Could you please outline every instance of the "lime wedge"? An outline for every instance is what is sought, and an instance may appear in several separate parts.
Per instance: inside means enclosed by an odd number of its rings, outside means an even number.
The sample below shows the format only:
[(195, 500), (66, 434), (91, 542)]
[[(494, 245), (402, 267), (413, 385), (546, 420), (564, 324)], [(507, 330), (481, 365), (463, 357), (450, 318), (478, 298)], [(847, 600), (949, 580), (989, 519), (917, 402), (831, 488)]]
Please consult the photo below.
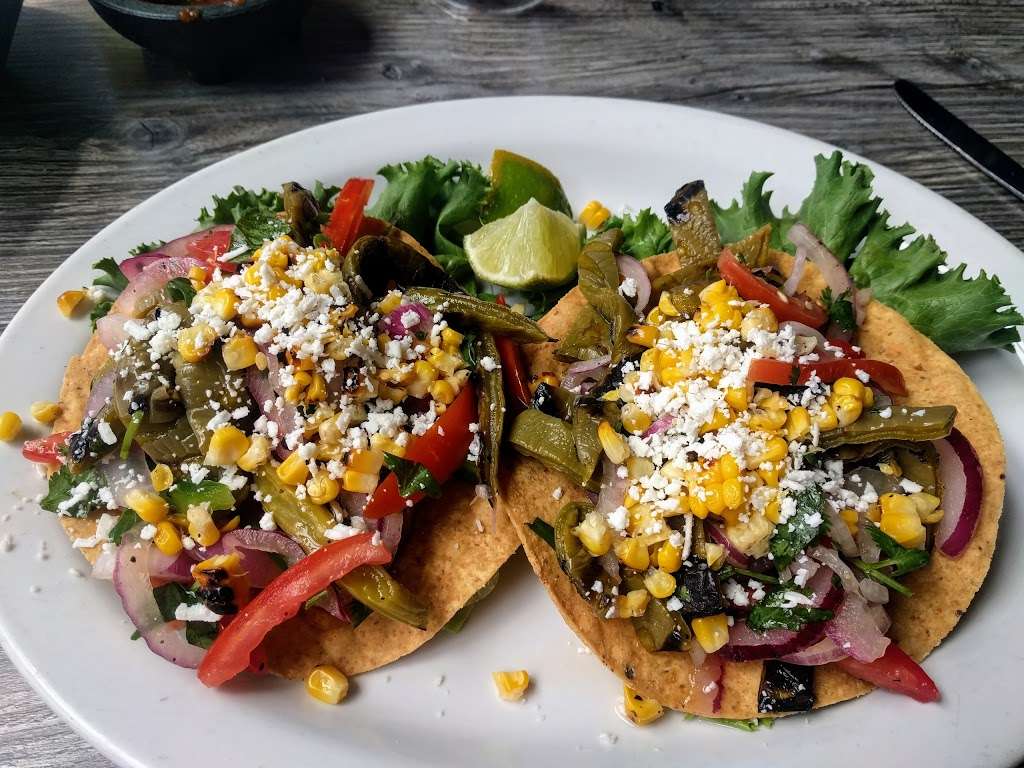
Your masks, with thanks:
[(481, 219), (485, 224), (510, 215), (532, 198), (548, 208), (572, 216), (571, 208), (559, 180), (550, 170), (533, 160), (506, 150), (498, 149), (493, 154), (491, 164), (491, 188), (482, 204)]
[(583, 229), (564, 213), (547, 208), (535, 199), (531, 199), (512, 214), (487, 224), (464, 238), (464, 248), (472, 269), (481, 280), (516, 290), (558, 286), (568, 282), (575, 274), (582, 243)]

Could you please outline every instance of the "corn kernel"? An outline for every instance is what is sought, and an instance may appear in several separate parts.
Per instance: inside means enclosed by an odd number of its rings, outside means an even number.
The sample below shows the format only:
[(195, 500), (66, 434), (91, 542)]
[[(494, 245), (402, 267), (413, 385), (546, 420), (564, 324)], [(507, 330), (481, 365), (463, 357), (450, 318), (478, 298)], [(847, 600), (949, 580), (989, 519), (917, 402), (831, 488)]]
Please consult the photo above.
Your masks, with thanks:
[(456, 393), (451, 384), (446, 380), (437, 380), (429, 386), (428, 390), (432, 399), (445, 405), (451, 404), (455, 400)]
[(743, 387), (731, 388), (727, 390), (724, 398), (727, 404), (734, 410), (738, 412), (745, 411), (749, 404), (749, 397), (747, 388)]
[(881, 508), (880, 529), (902, 545), (911, 548), (919, 547), (924, 543), (926, 532), (921, 520), (914, 502), (906, 496), (893, 493), (887, 493), (882, 495), (879, 501)]
[(874, 404), (875, 396), (873, 388), (869, 387), (865, 387), (862, 399), (864, 406), (870, 407)]
[(611, 548), (613, 540), (613, 534), (604, 517), (596, 511), (590, 511), (573, 531), (573, 532), (591, 555), (599, 557), (607, 553)]
[(129, 491), (125, 497), (126, 504), (144, 521), (151, 524), (156, 524), (161, 522), (167, 517), (168, 505), (164, 499), (155, 493), (149, 492), (137, 488)]
[(776, 487), (779, 483), (781, 471), (778, 465), (774, 465), (768, 469), (758, 469), (757, 474), (766, 486), (771, 487)]
[(858, 525), (859, 517), (856, 510), (849, 508), (844, 508), (839, 513), (840, 517), (846, 525), (851, 534), (856, 534)]
[(661, 599), (667, 598), (675, 592), (676, 586), (676, 580), (671, 574), (664, 570), (659, 569), (655, 569), (648, 572), (644, 578), (644, 585), (653, 597)]
[(611, 215), (610, 211), (600, 202), (596, 200), (590, 200), (582, 209), (579, 214), (579, 221), (592, 231), (599, 229), (608, 219)]
[(681, 314), (671, 301), (670, 292), (664, 291), (661, 295), (658, 302), (658, 308), (662, 314), (668, 317), (676, 317)]
[(822, 430), (828, 430), (835, 429), (839, 423), (836, 412), (829, 402), (822, 404), (820, 410), (813, 418), (813, 422)]
[(624, 684), (623, 691), (624, 709), (628, 719), (635, 725), (642, 726), (652, 723), (662, 717), (665, 709), (657, 702), (652, 699), (643, 697), (628, 686)]
[(705, 543), (705, 558), (710, 568), (717, 570), (726, 562), (726, 551), (724, 547), (716, 543)]
[(289, 263), (288, 254), (281, 250), (274, 250), (265, 255), (265, 261), (274, 271), (287, 269)]
[(597, 435), (601, 442), (601, 446), (610, 461), (614, 464), (622, 464), (630, 455), (629, 446), (626, 442), (625, 438), (617, 432), (606, 420), (602, 420), (597, 429)]
[(250, 440), (248, 449), (237, 459), (236, 463), (239, 468), (247, 472), (253, 472), (261, 466), (267, 463), (270, 457), (270, 441), (266, 436), (260, 435), (255, 435)]
[(614, 547), (615, 553), (619, 560), (629, 567), (641, 571), (645, 570), (649, 567), (650, 561), (649, 552), (647, 546), (636, 539), (631, 538), (618, 541)]
[(725, 453), (717, 463), (721, 475), (724, 480), (736, 478), (740, 477), (740, 468), (733, 455), (729, 453)]
[(178, 338), (178, 352), (185, 361), (191, 363), (199, 362), (208, 355), (217, 338), (216, 332), (208, 325), (200, 323), (180, 331)]
[(237, 318), (237, 322), (243, 327), (251, 330), (260, 328), (263, 324), (263, 320), (254, 312), (248, 312), (241, 315)]
[(30, 409), (30, 413), (33, 419), (42, 424), (52, 424), (60, 414), (61, 409), (59, 404), (51, 401), (36, 401), (31, 404)]
[(723, 481), (722, 486), (722, 497), (725, 504), (729, 509), (736, 510), (743, 506), (745, 499), (745, 490), (742, 482), (738, 478), (734, 477)]
[(693, 487), (691, 487), (691, 492), (688, 497), (691, 514), (700, 519), (705, 519), (709, 512), (708, 506), (704, 500), (700, 496), (693, 492)]
[(357, 493), (371, 493), (376, 487), (378, 483), (378, 475), (359, 472), (348, 468), (343, 474), (342, 481), (342, 488), (346, 491)]
[(841, 377), (832, 384), (832, 392), (836, 395), (847, 395), (855, 397), (859, 400), (863, 400), (865, 388), (864, 384), (858, 379), (850, 377)]
[(0, 440), (7, 442), (13, 441), (18, 435), (22, 426), (22, 420), (17, 414), (11, 411), (6, 411), (0, 415)]
[(378, 474), (384, 463), (384, 452), (377, 450), (356, 449), (352, 452), (348, 460), (348, 467), (355, 471), (367, 474)]
[(227, 466), (234, 465), (249, 449), (250, 441), (243, 431), (231, 424), (226, 424), (217, 428), (212, 434), (207, 452), (203, 463), (210, 466)]
[(157, 525), (157, 529), (153, 539), (154, 544), (160, 552), (168, 556), (175, 556), (182, 550), (183, 546), (180, 534), (176, 526), (169, 521), (164, 520)]
[(223, 360), (228, 370), (233, 371), (244, 369), (254, 365), (257, 357), (260, 352), (252, 337), (243, 333), (238, 333), (230, 338), (224, 343), (221, 351)]
[(646, 477), (654, 473), (655, 469), (653, 461), (647, 458), (634, 456), (630, 456), (625, 462), (630, 478), (636, 479)]
[(328, 504), (336, 498), (340, 492), (340, 486), (338, 481), (325, 472), (321, 471), (311, 478), (306, 483), (306, 488), (309, 499), (315, 503), (323, 505)]
[(881, 521), (881, 508), (879, 504), (870, 504), (866, 513), (866, 518), (872, 522), (877, 523)]
[(861, 400), (851, 395), (842, 395), (838, 396), (833, 395), (829, 402), (833, 407), (836, 414), (839, 426), (845, 427), (855, 422), (861, 415), (863, 406)]
[(682, 551), (667, 541), (657, 550), (657, 563), (660, 570), (669, 573), (674, 573), (680, 569), (682, 562)]
[(62, 315), (67, 318), (71, 317), (86, 295), (85, 291), (81, 290), (69, 290), (60, 294), (57, 299), (57, 306)]
[(322, 702), (334, 705), (339, 703), (348, 695), (349, 685), (347, 677), (336, 667), (332, 665), (320, 665), (313, 668), (306, 680), (306, 689), (310, 696)]
[(765, 507), (763, 513), (766, 518), (773, 523), (778, 524), (780, 520), (781, 503), (779, 499), (775, 498), (768, 502)]
[(644, 411), (638, 406), (632, 403), (628, 403), (621, 408), (621, 418), (623, 426), (626, 430), (632, 433), (643, 433), (652, 425), (652, 417)]
[(695, 638), (706, 653), (713, 653), (722, 648), (729, 641), (729, 630), (726, 615), (723, 613), (712, 616), (694, 618), (691, 622)]
[(720, 515), (724, 512), (726, 506), (722, 491), (722, 484), (711, 483), (704, 486), (704, 502), (709, 512), (713, 514)]
[(166, 464), (158, 463), (150, 472), (151, 483), (154, 490), (159, 493), (165, 491), (173, 484), (174, 480), (173, 474), (170, 467)]
[(530, 683), (529, 673), (525, 670), (516, 670), (514, 671), (498, 671), (492, 673), (492, 678), (500, 697), (506, 701), (518, 701), (523, 698)]
[(226, 523), (221, 526), (219, 530), (222, 534), (230, 532), (238, 528), (240, 524), (240, 515), (235, 515)]
[(796, 441), (801, 439), (810, 432), (810, 417), (806, 408), (799, 406), (792, 409), (787, 415), (785, 429), (786, 438), (791, 441)]
[(383, 315), (389, 314), (400, 306), (403, 298), (402, 292), (391, 290), (378, 303), (378, 312)]
[(211, 306), (216, 314), (223, 320), (227, 321), (233, 319), (237, 313), (237, 307), (239, 300), (234, 291), (228, 288), (221, 288), (214, 292), (209, 301)]
[(645, 589), (630, 590), (626, 595), (619, 596), (616, 602), (616, 616), (619, 618), (629, 618), (642, 616), (645, 612), (651, 596), (649, 592)]
[(731, 413), (726, 409), (716, 408), (709, 420), (702, 425), (699, 431), (703, 434), (716, 431), (723, 428), (729, 424), (733, 418)]
[(391, 439), (379, 433), (370, 437), (370, 444), (373, 449), (380, 454), (387, 453), (401, 458), (405, 456), (406, 446), (398, 442), (397, 439)]
[(446, 375), (453, 375), (463, 362), (462, 358), (445, 352), (439, 349), (434, 349), (428, 355), (428, 360), (433, 366)]
[(325, 400), (327, 396), (327, 386), (325, 377), (321, 373), (316, 373), (312, 375), (312, 380), (305, 393), (305, 399), (307, 403), (312, 403), (321, 402)]
[(643, 324), (634, 326), (627, 332), (627, 340), (638, 345), (649, 348), (653, 348), (659, 337), (659, 332), (656, 326)]
[(758, 464), (779, 462), (785, 459), (788, 453), (788, 444), (784, 438), (776, 436), (767, 440), (765, 449), (759, 457)]
[(749, 341), (755, 336), (757, 332), (764, 331), (774, 333), (778, 331), (778, 323), (772, 311), (767, 307), (755, 307), (744, 317), (740, 323), (740, 328), (741, 336), (745, 341)]
[(200, 546), (205, 547), (213, 546), (220, 538), (221, 534), (213, 520), (205, 504), (190, 506), (187, 510), (186, 516), (189, 534)]
[(277, 468), (277, 474), (279, 479), (284, 483), (294, 486), (304, 483), (308, 477), (309, 473), (309, 469), (302, 457), (298, 452), (292, 452)]
[(464, 335), (451, 328), (444, 328), (441, 332), (441, 343), (443, 350), (453, 355), (458, 353), (464, 340)]
[(205, 285), (207, 278), (207, 272), (203, 267), (197, 266), (193, 266), (188, 269), (187, 276), (197, 290), (201, 289), (203, 285)]
[(543, 372), (531, 377), (529, 384), (529, 392), (534, 395), (541, 384), (545, 384), (551, 387), (555, 387), (559, 386), (560, 382), (557, 376), (550, 372)]

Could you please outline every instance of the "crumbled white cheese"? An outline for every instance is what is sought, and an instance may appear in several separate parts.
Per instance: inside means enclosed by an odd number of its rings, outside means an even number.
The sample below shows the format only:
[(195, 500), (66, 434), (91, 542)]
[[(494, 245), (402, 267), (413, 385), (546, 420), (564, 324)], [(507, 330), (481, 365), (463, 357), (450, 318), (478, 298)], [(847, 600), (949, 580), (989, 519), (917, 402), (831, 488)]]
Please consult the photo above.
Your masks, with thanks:
[(182, 603), (177, 606), (175, 610), (175, 619), (181, 621), (219, 622), (222, 616), (214, 612), (205, 605), (201, 603), (190, 605)]

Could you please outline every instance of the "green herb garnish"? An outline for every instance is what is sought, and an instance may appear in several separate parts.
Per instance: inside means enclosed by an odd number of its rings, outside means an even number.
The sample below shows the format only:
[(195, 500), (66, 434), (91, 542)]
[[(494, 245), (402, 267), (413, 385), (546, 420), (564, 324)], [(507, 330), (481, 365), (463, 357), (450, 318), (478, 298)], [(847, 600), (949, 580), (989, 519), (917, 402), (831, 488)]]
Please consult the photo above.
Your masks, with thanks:
[[(99, 499), (98, 493), (100, 489), (106, 486), (106, 479), (96, 467), (89, 467), (74, 475), (66, 465), (50, 476), (48, 483), (48, 492), (40, 502), (40, 506), (48, 511), (79, 518), (83, 518), (92, 512), (101, 508), (105, 508), (105, 504)], [(60, 505), (72, 499), (76, 501), (62, 509)], [(83, 489), (81, 493), (75, 491), (79, 488)]]
[(853, 560), (853, 564), (869, 578), (906, 596), (911, 596), (913, 592), (901, 584), (896, 579), (925, 566), (931, 558), (926, 550), (905, 548), (875, 525), (868, 525), (867, 530), (886, 559), (873, 563), (868, 563), (862, 560)]
[(527, 525), (534, 533), (554, 549), (555, 545), (555, 539), (554, 530), (552, 526), (541, 518), (537, 517)]
[(813, 486), (796, 493), (793, 497), (796, 504), (796, 511), (784, 524), (777, 526), (770, 543), (770, 548), (776, 568), (781, 569), (789, 565), (819, 534), (827, 532), (828, 521), (824, 514), (824, 494), (819, 487)]
[(621, 229), (623, 233), (623, 242), (620, 248), (621, 252), (631, 255), (638, 259), (642, 259), (671, 250), (673, 243), (671, 232), (667, 224), (649, 208), (644, 208), (635, 215), (626, 212), (621, 217), (613, 216), (601, 226), (600, 231), (615, 228)]
[(124, 535), (132, 529), (140, 522), (140, 518), (134, 510), (128, 508), (123, 511), (115, 524), (108, 534), (108, 538), (116, 545), (120, 545)]
[(214, 480), (203, 480), (197, 484), (184, 478), (176, 482), (166, 493), (171, 503), (179, 513), (185, 513), (190, 506), (200, 506), (206, 504), (208, 511), (212, 512), (233, 509), (235, 502), (234, 497), (229, 487)]
[(418, 493), (423, 493), (428, 496), (436, 498), (441, 495), (440, 485), (428, 468), (419, 463), (386, 453), (384, 455), (385, 463), (396, 476), (398, 483), (399, 493), (402, 498), (408, 498)]
[(752, 608), (747, 618), (747, 626), (754, 631), (763, 632), (775, 629), (798, 630), (808, 623), (825, 621), (833, 617), (832, 611), (801, 604), (787, 606), (791, 593), (806, 596), (808, 591), (789, 586), (785, 586), (770, 593), (759, 603)]
[(190, 307), (192, 301), (197, 293), (190, 280), (184, 277), (177, 277), (169, 280), (165, 287), (165, 291), (169, 299), (174, 302), (181, 302)]
[(856, 330), (856, 316), (849, 289), (837, 297), (833, 298), (831, 289), (826, 287), (822, 292), (820, 297), (832, 323), (839, 329), (845, 332), (852, 332)]

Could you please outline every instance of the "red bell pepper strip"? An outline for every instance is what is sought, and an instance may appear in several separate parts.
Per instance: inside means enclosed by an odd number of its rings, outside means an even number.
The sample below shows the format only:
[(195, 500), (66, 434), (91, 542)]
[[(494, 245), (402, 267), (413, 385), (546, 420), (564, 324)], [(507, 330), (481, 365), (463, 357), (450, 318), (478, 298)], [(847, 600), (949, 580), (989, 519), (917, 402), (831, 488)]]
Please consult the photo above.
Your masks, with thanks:
[(856, 377), (856, 371), (862, 371), (868, 374), (872, 383), (880, 387), (891, 395), (905, 396), (907, 392), (905, 382), (899, 369), (892, 365), (881, 361), (866, 359), (841, 359), (816, 362), (798, 365), (774, 359), (757, 359), (752, 361), (748, 373), (748, 381), (784, 386), (806, 384), (814, 372), (823, 383), (831, 383), (842, 377)]
[(862, 349), (856, 348), (849, 342), (842, 339), (826, 339), (829, 346), (839, 348), (846, 358), (857, 359), (863, 359), (865, 355)]
[[(532, 400), (526, 373), (518, 345), (512, 340), (506, 337), (496, 336), (495, 341), (499, 354), (505, 389), (522, 408), (530, 408)], [(504, 295), (498, 295), (496, 302), (503, 306), (508, 306)]]
[(216, 687), (230, 680), (252, 663), (253, 653), (271, 630), (296, 614), (305, 602), (354, 569), (364, 565), (384, 565), (392, 559), (389, 551), (380, 544), (373, 544), (371, 534), (365, 533), (325, 545), (286, 570), (273, 580), (224, 627), (200, 663), (197, 677), (207, 686)]
[(338, 195), (328, 223), (323, 228), (323, 232), (343, 257), (355, 240), (363, 219), (363, 212), (371, 194), (374, 184), (373, 179), (351, 178), (344, 185)]
[(859, 662), (851, 658), (846, 658), (836, 662), (840, 669), (852, 676), (882, 688), (909, 696), (920, 702), (927, 703), (938, 701), (941, 695), (934, 682), (918, 664), (895, 644), (891, 642), (882, 657), (870, 663)]
[(756, 275), (740, 262), (732, 252), (727, 248), (722, 251), (718, 261), (718, 268), (724, 280), (735, 287), (737, 291), (744, 299), (768, 305), (778, 320), (799, 322), (814, 328), (819, 328), (827, 322), (828, 315), (825, 309), (807, 298), (799, 295), (788, 297), (777, 288)]
[[(424, 434), (410, 441), (403, 458), (426, 467), (439, 484), (445, 483), (464, 462), (475, 434), (469, 428), (477, 420), (477, 404), (474, 386), (469, 382), (444, 412)], [(365, 519), (375, 520), (405, 509), (407, 500), (401, 496), (396, 475), (392, 472), (388, 474), (372, 493), (362, 514)], [(424, 493), (418, 492), (407, 499), (414, 503), (423, 498)]]
[(219, 267), (223, 273), (232, 273), (238, 270), (238, 265), (230, 262), (224, 262), (217, 260), (230, 249), (233, 227), (218, 227), (186, 243), (186, 250), (189, 255), (204, 261), (210, 265), (210, 271)]
[(55, 433), (45, 438), (26, 441), (23, 445), (22, 454), (28, 460), (39, 463), (54, 465), (64, 463), (64, 457), (60, 450), (66, 445), (68, 439), (72, 432), (67, 431)]

